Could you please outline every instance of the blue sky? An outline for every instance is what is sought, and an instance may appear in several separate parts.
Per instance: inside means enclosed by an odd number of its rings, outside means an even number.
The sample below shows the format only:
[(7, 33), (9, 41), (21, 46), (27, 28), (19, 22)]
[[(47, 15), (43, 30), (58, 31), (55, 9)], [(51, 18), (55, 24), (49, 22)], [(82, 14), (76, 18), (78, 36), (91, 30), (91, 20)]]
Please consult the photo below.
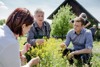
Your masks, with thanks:
[[(34, 14), (34, 10), (36, 10), (37, 8), (42, 8), (45, 11), (45, 21), (47, 17), (65, 0), (0, 0), (2, 3), (1, 4), (3, 3), (4, 5), (3, 7), (0, 8), (0, 18), (7, 18), (9, 15), (14, 9), (18, 7), (24, 7), (30, 10), (33, 15)], [(5, 7), (4, 7), (5, 6)]]
[[(34, 10), (38, 8), (42, 8), (45, 12), (45, 21), (47, 17), (61, 4), (64, 0), (0, 0), (0, 19), (5, 18), (7, 18), (9, 15), (15, 8), (20, 7), (24, 7), (28, 9), (33, 13), (31, 14), (34, 14)], [(86, 8), (95, 18), (96, 16), (96, 20), (97, 18), (100, 22), (100, 13), (99, 15), (100, 9), (100, 0), (77, 0), (84, 8), (85, 6), (85, 10)]]

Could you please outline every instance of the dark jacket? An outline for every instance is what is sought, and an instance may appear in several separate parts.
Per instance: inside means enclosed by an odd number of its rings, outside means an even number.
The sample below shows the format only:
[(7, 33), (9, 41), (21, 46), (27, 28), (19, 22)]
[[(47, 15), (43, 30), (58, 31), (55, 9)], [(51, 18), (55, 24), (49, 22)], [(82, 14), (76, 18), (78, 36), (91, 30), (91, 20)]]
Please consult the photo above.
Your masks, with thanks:
[(43, 24), (42, 28), (39, 28), (38, 24), (36, 23), (38, 22), (34, 22), (33, 25), (30, 30), (28, 34), (27, 40), (28, 42), (29, 43), (34, 46), (37, 45), (35, 43), (36, 39), (42, 39), (45, 35), (48, 39), (50, 36), (50, 34), (51, 28), (48, 22), (44, 21)]

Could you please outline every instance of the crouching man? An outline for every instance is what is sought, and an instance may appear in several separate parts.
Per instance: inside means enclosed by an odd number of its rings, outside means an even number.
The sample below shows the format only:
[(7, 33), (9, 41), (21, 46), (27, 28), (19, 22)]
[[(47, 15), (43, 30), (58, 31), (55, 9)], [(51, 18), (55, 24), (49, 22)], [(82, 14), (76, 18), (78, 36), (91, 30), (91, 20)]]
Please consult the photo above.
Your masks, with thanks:
[[(67, 56), (69, 60), (70, 62), (71, 60), (70, 64), (73, 64), (73, 60), (72, 59), (73, 57), (78, 60), (79, 60), (79, 63), (81, 61), (86, 64), (89, 64), (89, 62), (88, 62), (90, 58), (90, 54), (92, 53), (93, 43), (93, 41), (91, 31), (85, 28), (84, 27), (84, 20), (80, 17), (76, 17), (74, 20), (74, 22), (73, 29), (68, 32), (67, 34), (65, 43), (62, 43), (60, 46), (63, 48), (65, 45), (66, 47), (65, 51), (64, 49), (63, 55), (66, 54), (67, 55), (68, 54), (68, 56)], [(73, 49), (71, 49), (67, 48), (69, 45), (71, 41), (73, 45)], [(69, 55), (68, 53), (66, 52), (69, 52), (70, 51)]]

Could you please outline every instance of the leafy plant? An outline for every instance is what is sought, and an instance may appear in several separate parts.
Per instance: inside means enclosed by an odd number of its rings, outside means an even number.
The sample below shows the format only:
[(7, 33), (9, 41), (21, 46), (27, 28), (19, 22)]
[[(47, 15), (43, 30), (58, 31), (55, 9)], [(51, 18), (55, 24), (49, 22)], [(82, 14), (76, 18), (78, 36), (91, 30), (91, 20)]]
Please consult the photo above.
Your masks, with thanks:
[(0, 21), (0, 25), (3, 25), (5, 23), (5, 19), (1, 19)]
[(75, 16), (71, 10), (71, 6), (67, 5), (64, 7), (64, 6), (60, 8), (60, 9), (57, 14), (53, 16), (54, 19), (52, 21), (52, 31), (51, 32), (52, 36), (57, 37), (63, 38), (61, 39), (63, 40), (68, 31), (68, 30), (73, 26), (69, 24), (71, 23), (69, 23), (71, 19), (75, 17)]
[[(29, 54), (31, 58), (33, 58), (37, 56), (39, 56), (41, 60), (39, 64), (35, 66), (32, 67), (71, 67), (70, 65), (69, 64), (66, 57), (62, 58), (62, 50), (59, 45), (60, 44), (63, 42), (61, 39), (57, 39), (51, 38), (49, 40), (48, 38), (46, 42), (45, 40), (45, 42), (42, 46), (38, 46), (35, 48), (32, 47), (31, 50), (32, 48), (31, 52), (26, 53)], [(94, 44), (93, 50), (92, 65), (92, 67), (100, 67), (100, 61), (99, 63), (100, 59), (100, 42), (96, 41), (94, 41), (93, 46)], [(22, 50), (23, 45), (23, 44), (26, 40), (26, 37), (22, 37), (20, 38), (19, 39), (19, 43), (22, 44), (21, 46), (20, 44)], [(76, 65), (72, 66), (73, 67), (78, 67), (80, 65), (78, 62), (79, 65), (75, 66)], [(72, 46), (73, 45), (68, 46), (71, 48)]]

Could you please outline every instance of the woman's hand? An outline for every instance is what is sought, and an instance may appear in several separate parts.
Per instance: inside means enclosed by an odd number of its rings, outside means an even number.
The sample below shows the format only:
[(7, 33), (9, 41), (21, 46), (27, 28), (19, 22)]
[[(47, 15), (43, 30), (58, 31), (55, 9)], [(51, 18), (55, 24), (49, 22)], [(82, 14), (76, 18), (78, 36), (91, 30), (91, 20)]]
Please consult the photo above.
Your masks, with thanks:
[(24, 66), (22, 67), (32, 67), (33, 65), (37, 65), (40, 61), (40, 59), (41, 58), (37, 57), (32, 59)]
[(30, 49), (31, 45), (28, 43), (27, 42), (24, 46), (22, 52), (21, 50), (22, 56), (24, 54)]

